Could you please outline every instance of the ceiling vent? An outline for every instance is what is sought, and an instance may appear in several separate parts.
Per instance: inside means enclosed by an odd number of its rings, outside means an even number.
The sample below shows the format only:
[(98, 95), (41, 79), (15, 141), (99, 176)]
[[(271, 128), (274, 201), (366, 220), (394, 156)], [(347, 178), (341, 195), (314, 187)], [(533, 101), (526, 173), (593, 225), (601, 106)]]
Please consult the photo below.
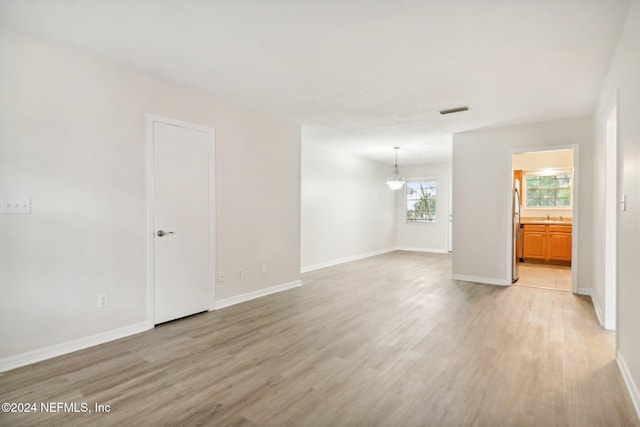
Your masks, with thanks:
[(469, 109), (469, 107), (465, 106), (461, 107), (454, 108), (448, 109), (447, 109), (439, 111), (440, 114), (443, 115), (461, 112), (470, 110)]

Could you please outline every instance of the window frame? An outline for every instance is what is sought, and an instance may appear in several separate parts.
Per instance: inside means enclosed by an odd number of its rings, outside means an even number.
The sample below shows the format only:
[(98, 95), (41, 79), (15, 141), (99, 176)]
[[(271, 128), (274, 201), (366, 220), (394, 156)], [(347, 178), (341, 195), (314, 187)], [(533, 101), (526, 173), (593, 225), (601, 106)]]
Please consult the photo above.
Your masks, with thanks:
[[(522, 209), (539, 210), (569, 210), (573, 209), (573, 201), (574, 195), (573, 191), (574, 179), (574, 172), (573, 168), (547, 168), (545, 169), (537, 169), (523, 170), (521, 187), (522, 197)], [(528, 188), (526, 184), (526, 180), (527, 176), (557, 176), (560, 175), (569, 175), (569, 206), (528, 206), (528, 202), (529, 198), (528, 193)]]
[[(404, 220), (405, 224), (433, 224), (437, 223), (438, 219), (437, 211), (438, 207), (438, 183), (437, 176), (426, 176), (422, 177), (418, 177), (406, 178), (406, 182), (404, 186), (403, 197), (403, 204)], [(410, 183), (416, 183), (419, 182), (435, 182), (434, 209), (433, 220), (410, 220), (408, 217), (409, 208), (408, 210), (408, 191)]]

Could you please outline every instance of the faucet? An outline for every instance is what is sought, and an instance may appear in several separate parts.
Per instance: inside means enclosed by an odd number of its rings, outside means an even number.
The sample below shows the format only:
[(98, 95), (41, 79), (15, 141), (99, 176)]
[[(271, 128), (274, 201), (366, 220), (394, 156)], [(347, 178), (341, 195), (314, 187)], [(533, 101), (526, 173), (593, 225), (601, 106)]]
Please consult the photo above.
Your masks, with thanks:
[(550, 216), (548, 212), (547, 215), (547, 220), (550, 220)]
[(560, 217), (560, 222), (563, 222), (563, 217), (561, 214), (560, 216), (559, 219)]

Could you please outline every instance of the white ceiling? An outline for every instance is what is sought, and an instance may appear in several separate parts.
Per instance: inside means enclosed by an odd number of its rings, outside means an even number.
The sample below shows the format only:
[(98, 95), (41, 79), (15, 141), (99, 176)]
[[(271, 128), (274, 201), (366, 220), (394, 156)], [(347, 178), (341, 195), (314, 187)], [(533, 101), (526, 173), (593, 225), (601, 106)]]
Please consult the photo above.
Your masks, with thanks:
[[(399, 164), (412, 164), (447, 159), (451, 152), (451, 133), (479, 128), (592, 114), (598, 94), (631, 0), (224, 0), (0, 0), (0, 25), (133, 67), (199, 89), (220, 98), (303, 124), (303, 138), (342, 147), (372, 159), (393, 163), (393, 146), (400, 146)], [(471, 111), (440, 117), (438, 110), (467, 105)]]

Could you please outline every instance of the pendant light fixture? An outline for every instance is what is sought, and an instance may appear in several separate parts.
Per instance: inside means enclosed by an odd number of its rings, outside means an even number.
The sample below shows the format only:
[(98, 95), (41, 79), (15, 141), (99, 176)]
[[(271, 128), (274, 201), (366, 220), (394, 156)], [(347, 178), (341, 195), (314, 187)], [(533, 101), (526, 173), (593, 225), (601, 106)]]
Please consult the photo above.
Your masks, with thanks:
[(398, 171), (397, 158), (397, 151), (400, 147), (393, 147), (395, 151), (395, 161), (394, 172), (392, 176), (387, 179), (387, 183), (391, 190), (396, 190), (402, 188), (405, 183), (405, 179), (399, 175)]

